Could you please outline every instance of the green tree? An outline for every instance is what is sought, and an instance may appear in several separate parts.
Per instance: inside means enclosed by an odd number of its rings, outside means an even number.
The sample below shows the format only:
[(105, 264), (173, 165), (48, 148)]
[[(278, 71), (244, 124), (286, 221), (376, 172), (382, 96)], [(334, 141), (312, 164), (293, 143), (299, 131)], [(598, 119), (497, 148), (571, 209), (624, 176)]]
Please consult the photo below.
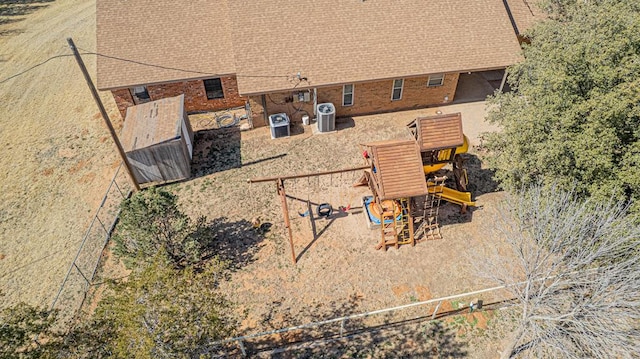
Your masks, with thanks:
[(122, 258), (125, 264), (130, 268), (135, 266), (142, 267), (148, 263), (149, 259), (155, 258), (157, 253), (162, 252), (176, 267), (184, 267), (188, 265), (197, 263), (210, 254), (208, 250), (213, 238), (206, 224), (206, 218), (202, 217), (194, 221), (179, 209), (176, 196), (168, 192), (153, 187), (146, 190), (137, 192), (130, 198), (123, 201), (121, 205), (120, 221), (113, 239), (115, 244), (113, 250), (115, 254)]
[(127, 279), (113, 283), (107, 295), (101, 300), (92, 318), (76, 327), (66, 336), (64, 345), (59, 347), (58, 354), (67, 357), (161, 358), (192, 358), (211, 354), (216, 348), (209, 343), (228, 337), (232, 332), (232, 320), (228, 313), (231, 304), (216, 289), (225, 274), (226, 263), (211, 259), (198, 272), (192, 267), (180, 270), (167, 266), (164, 256), (156, 255), (143, 270), (132, 273)]
[[(36, 307), (24, 303), (20, 303), (14, 306), (6, 308), (0, 311), (0, 358), (39, 358), (43, 357), (59, 338), (58, 333), (53, 330), (53, 326), (55, 322), (56, 314), (45, 309)], [(42, 343), (39, 347), (33, 340), (39, 333)]]
[(490, 101), (488, 120), (501, 126), (502, 132), (488, 134), (486, 143), (491, 155), (489, 161), (503, 187), (512, 189), (535, 183), (556, 184), (566, 189), (576, 186), (580, 196), (592, 195), (602, 199), (612, 194), (621, 199), (640, 199), (640, 3), (636, 0), (601, 0), (593, 1), (549, 0), (546, 8), (554, 10), (549, 19), (538, 24), (529, 34), (531, 43), (523, 48), (524, 60), (508, 69), (509, 80), (514, 92), (495, 95)]

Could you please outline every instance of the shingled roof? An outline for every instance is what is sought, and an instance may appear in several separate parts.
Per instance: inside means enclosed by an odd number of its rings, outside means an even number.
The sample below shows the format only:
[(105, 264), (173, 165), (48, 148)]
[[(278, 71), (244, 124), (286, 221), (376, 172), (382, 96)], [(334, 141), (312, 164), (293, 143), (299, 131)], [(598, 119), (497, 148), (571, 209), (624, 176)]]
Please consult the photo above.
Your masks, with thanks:
[(97, 52), (105, 56), (97, 56), (97, 87), (102, 90), (198, 78), (209, 78), (236, 73), (231, 36), (232, 23), (226, 0), (190, 0), (186, 1), (164, 0), (96, 0)]
[(517, 34), (520, 35), (533, 26), (535, 22), (539, 21), (545, 18), (545, 13), (537, 7), (537, 0), (507, 0), (506, 2), (507, 8), (510, 12), (514, 22), (515, 27), (514, 29)]
[(401, 78), (428, 74), (485, 70), (503, 68), (520, 60), (520, 47), (502, 0), (323, 0), (234, 0), (229, 3), (231, 14), (243, 19), (242, 26), (235, 26), (232, 33), (238, 74), (263, 75), (267, 77), (238, 77), (239, 93), (254, 94), (271, 91), (289, 89), (298, 83), (290, 78), (298, 72), (309, 80), (297, 87), (316, 87), (344, 83), (354, 83), (376, 79)]
[[(98, 87), (104, 89), (208, 77), (237, 73), (239, 93), (246, 95), (296, 88), (306, 88), (452, 72), (477, 71), (503, 68), (521, 60), (520, 47), (502, 0), (322, 0), (232, 0), (193, 0), (187, 1), (161, 0), (97, 0), (98, 53), (132, 61), (98, 57)], [(297, 72), (308, 81), (299, 82), (296, 77)]]

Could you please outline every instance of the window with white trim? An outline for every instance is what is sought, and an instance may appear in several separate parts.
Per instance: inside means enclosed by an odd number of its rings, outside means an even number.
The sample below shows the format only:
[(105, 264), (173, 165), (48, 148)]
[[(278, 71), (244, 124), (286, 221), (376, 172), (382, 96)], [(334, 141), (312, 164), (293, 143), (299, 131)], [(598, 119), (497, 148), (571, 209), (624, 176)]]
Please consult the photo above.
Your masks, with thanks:
[(149, 94), (146, 86), (135, 86), (130, 89), (131, 94), (136, 105), (139, 104), (145, 103), (151, 101), (150, 96)]
[(442, 86), (444, 81), (444, 74), (433, 74), (435, 75), (430, 75), (428, 81), (427, 86), (430, 87)]
[(212, 79), (203, 80), (204, 85), (206, 94), (208, 100), (215, 99), (220, 99), (224, 98), (224, 93), (220, 77)]
[(352, 84), (348, 84), (343, 86), (343, 101), (342, 106), (349, 106), (353, 105), (354, 101), (354, 85)]
[(404, 79), (396, 79), (393, 81), (392, 94), (391, 100), (393, 101), (400, 100), (402, 97), (403, 89)]

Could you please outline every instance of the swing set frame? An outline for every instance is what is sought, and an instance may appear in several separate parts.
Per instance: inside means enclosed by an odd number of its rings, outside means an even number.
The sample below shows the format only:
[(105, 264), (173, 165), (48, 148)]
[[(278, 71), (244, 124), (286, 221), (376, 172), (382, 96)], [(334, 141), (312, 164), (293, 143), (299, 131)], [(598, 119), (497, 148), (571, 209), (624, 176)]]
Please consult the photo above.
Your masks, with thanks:
[[(283, 176), (265, 177), (250, 179), (246, 180), (249, 184), (269, 182), (274, 182), (276, 185), (276, 191), (277, 195), (280, 199), (284, 222), (288, 237), (293, 265), (297, 264), (296, 254), (293, 242), (293, 235), (289, 213), (285, 183), (286, 180), (314, 177), (350, 172), (360, 171), (370, 168), (368, 164), (367, 166), (362, 166), (350, 168), (334, 170), (291, 175)], [(307, 207), (312, 227), (314, 226), (314, 219), (313, 212), (311, 208), (311, 202), (307, 199)]]

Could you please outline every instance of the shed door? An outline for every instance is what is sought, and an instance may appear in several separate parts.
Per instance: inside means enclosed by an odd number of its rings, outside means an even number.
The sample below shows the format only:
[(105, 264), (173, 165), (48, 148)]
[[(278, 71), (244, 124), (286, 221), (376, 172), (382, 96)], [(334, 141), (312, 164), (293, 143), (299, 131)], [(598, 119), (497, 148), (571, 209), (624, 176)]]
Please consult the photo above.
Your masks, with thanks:
[(182, 129), (182, 136), (185, 140), (188, 150), (190, 159), (192, 159), (193, 146), (192, 145), (190, 136), (186, 126), (185, 120), (184, 119), (181, 123)]

